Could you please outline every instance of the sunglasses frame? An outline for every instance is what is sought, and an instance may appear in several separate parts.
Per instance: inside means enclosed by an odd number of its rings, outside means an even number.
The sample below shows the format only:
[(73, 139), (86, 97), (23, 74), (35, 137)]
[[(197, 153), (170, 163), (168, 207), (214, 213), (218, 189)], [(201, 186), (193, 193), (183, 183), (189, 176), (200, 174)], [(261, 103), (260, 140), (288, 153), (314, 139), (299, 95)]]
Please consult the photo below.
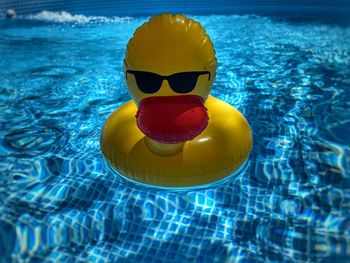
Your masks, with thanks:
[[(162, 85), (164, 80), (167, 80), (171, 89), (175, 92), (177, 93), (181, 93), (174, 90), (173, 87), (171, 87), (169, 79), (174, 75), (182, 73), (197, 73), (197, 82), (199, 76), (208, 74), (209, 75), (208, 80), (209, 82), (211, 78), (211, 74), (210, 71), (193, 71), (179, 72), (169, 75), (166, 76), (160, 75), (156, 73), (146, 71), (130, 70), (126, 70), (126, 79), (128, 79), (127, 74), (133, 74), (136, 79), (136, 75), (134, 74), (141, 73), (148, 73), (156, 75), (161, 78), (162, 81), (160, 86), (158, 90), (152, 93), (158, 92)], [(188, 93), (192, 91), (195, 87), (194, 86), (192, 90), (188, 92), (184, 92), (184, 93)], [(139, 86), (138, 88), (140, 89)]]

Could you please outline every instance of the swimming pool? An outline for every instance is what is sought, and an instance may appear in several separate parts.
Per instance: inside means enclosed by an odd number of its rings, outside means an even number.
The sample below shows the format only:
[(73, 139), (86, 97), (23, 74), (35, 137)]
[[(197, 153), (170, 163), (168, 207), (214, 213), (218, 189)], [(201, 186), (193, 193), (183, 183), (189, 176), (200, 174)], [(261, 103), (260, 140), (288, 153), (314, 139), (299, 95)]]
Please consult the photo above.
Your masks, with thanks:
[(208, 189), (177, 192), (147, 189), (123, 181), (106, 168), (98, 145), (101, 127), (110, 113), (130, 98), (123, 80), (122, 65), (126, 44), (136, 28), (146, 21), (147, 17), (97, 17), (75, 16), (65, 13), (41, 13), (21, 19), (0, 22), (0, 159), (1, 182), (0, 195), (0, 262), (44, 262), (274, 262), (289, 261), (312, 262), (346, 262), (350, 255), (350, 25), (311, 20), (272, 18), (249, 15), (225, 15), (191, 16), (205, 27), (216, 48), (218, 63), (217, 77), (212, 94), (234, 106), (244, 114), (251, 125), (254, 136), (254, 147), (246, 168), (239, 176), (225, 183)]

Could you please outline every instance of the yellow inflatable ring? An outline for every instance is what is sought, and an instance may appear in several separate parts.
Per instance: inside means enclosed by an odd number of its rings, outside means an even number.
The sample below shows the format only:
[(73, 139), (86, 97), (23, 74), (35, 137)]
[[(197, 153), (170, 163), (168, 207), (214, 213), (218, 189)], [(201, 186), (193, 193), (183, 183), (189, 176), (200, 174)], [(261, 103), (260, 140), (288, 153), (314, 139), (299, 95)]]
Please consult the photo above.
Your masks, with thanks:
[(252, 134), (248, 123), (242, 114), (230, 105), (209, 95), (216, 73), (216, 59), (212, 43), (199, 23), (180, 15), (163, 14), (155, 17), (140, 27), (129, 42), (125, 59), (125, 79), (133, 100), (126, 103), (111, 114), (102, 130), (100, 143), (103, 154), (113, 168), (126, 178), (144, 184), (165, 187), (189, 187), (209, 184), (224, 179), (239, 169), (247, 159), (252, 147)]

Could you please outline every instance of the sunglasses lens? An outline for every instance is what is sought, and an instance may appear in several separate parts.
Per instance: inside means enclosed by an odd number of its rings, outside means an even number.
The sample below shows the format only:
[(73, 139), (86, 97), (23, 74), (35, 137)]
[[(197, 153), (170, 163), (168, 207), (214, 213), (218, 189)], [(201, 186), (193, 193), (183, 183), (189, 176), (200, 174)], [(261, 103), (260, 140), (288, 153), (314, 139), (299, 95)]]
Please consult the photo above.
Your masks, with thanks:
[(184, 72), (182, 73), (178, 73), (171, 75), (168, 79), (170, 85), (173, 90), (178, 93), (188, 93), (192, 91), (195, 88), (197, 81), (199, 75), (198, 72)]
[(137, 85), (141, 92), (145, 93), (150, 94), (157, 92), (160, 88), (162, 84), (162, 77), (156, 74), (149, 72), (144, 72), (140, 71), (138, 72), (134, 72), (132, 73), (135, 77)]

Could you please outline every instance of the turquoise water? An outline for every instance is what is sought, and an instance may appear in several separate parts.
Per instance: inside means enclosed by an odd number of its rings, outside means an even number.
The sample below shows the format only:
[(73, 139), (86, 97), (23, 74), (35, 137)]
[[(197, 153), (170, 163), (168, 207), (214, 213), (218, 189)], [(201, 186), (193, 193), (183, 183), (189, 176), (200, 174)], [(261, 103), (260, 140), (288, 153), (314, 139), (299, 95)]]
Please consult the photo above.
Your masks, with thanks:
[(146, 189), (123, 181), (106, 168), (99, 147), (100, 130), (108, 115), (130, 98), (123, 80), (122, 65), (126, 44), (133, 31), (148, 18), (110, 18), (74, 16), (56, 13), (43, 13), (15, 21), (0, 21), (0, 258), (0, 262), (272, 262), (347, 262), (350, 254), (350, 26), (331, 22), (310, 21), (249, 16), (203, 16), (193, 17), (204, 25), (215, 46), (219, 65), (212, 94), (233, 105), (243, 113), (251, 124), (254, 136), (254, 147), (245, 171), (228, 182), (208, 189), (179, 192)]

